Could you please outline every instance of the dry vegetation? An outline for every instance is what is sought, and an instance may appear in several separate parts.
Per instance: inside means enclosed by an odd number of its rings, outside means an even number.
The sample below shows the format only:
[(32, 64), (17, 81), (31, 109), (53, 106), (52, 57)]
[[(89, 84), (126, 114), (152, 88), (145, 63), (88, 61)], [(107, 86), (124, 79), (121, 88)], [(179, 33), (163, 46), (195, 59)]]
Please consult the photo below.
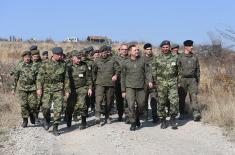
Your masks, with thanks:
[[(224, 50), (219, 57), (214, 55), (210, 56), (200, 56), (201, 68), (201, 79), (199, 101), (202, 106), (203, 110), (203, 121), (212, 124), (217, 125), (224, 128), (231, 133), (235, 133), (235, 74), (235, 53)], [(19, 104), (15, 98), (10, 95), (6, 90), (5, 94), (1, 89), (0, 100), (0, 128), (7, 127), (13, 127), (19, 124), (20, 117), (20, 111)], [(0, 42), (0, 57), (1, 67), (0, 69), (1, 73), (8, 73), (13, 64), (16, 64), (20, 58), (19, 53), (29, 48), (32, 45), (28, 43), (22, 43)], [(48, 50), (50, 51), (52, 47), (58, 45), (64, 48), (65, 52), (71, 51), (73, 49), (79, 49), (89, 45), (86, 43), (38, 43), (39, 49), (42, 50)], [(9, 76), (5, 80), (5, 89), (9, 91), (9, 85), (11, 81)], [(95, 44), (96, 48), (99, 46)]]

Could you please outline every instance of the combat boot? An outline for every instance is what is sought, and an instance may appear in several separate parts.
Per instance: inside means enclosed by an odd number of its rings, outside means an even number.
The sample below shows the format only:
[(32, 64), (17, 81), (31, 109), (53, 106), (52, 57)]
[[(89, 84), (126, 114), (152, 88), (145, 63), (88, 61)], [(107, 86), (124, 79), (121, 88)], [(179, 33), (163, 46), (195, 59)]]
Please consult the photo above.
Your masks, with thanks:
[(23, 126), (23, 128), (27, 127), (28, 122), (28, 118), (23, 118), (22, 128)]
[(152, 123), (157, 124), (159, 120), (158, 121), (158, 117), (153, 117), (152, 120), (153, 118)]
[(35, 124), (35, 118), (33, 114), (29, 114), (31, 124)]
[(53, 133), (55, 136), (59, 136), (60, 135), (58, 129), (58, 124), (54, 124), (53, 127)]
[(125, 119), (125, 124), (130, 124), (130, 121), (128, 116), (126, 114)]
[(38, 113), (34, 113), (35, 123), (35, 124), (39, 124), (40, 122), (39, 123)]
[(184, 114), (180, 114), (179, 118), (177, 119), (181, 120), (184, 120), (185, 118)]
[(85, 129), (86, 127), (86, 116), (82, 116), (81, 124), (80, 129), (81, 130)]
[(46, 130), (50, 129), (49, 128), (49, 124), (50, 120), (49, 122), (48, 120), (44, 118), (43, 123), (43, 128)]
[(131, 123), (130, 131), (135, 131), (136, 129), (136, 123)]
[(96, 117), (95, 122), (95, 123), (97, 126), (101, 126), (101, 117), (99, 113)]
[(166, 119), (167, 118), (162, 118), (161, 120), (161, 124), (160, 128), (162, 129), (166, 129), (168, 126)]
[(137, 116), (136, 121), (136, 127), (139, 128), (141, 124), (139, 118)]
[(176, 121), (175, 117), (171, 117), (170, 120), (170, 124), (172, 129), (178, 129), (178, 125)]
[(111, 117), (107, 116), (105, 118), (105, 123), (110, 124), (112, 123), (110, 118)]

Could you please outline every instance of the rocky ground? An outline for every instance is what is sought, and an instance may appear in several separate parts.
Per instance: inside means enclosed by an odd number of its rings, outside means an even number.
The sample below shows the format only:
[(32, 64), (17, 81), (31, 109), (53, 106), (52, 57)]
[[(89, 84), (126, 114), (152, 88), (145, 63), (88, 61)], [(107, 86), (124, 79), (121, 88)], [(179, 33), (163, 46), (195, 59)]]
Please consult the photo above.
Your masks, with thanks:
[(64, 155), (62, 154), (70, 155), (114, 155), (136, 155), (149, 154), (147, 155), (165, 154), (169, 155), (174, 154), (193, 154), (197, 155), (201, 154), (214, 155), (230, 155), (235, 154), (235, 143), (228, 140), (228, 137), (223, 136), (221, 129), (217, 127), (206, 125), (202, 123), (189, 120), (179, 121), (179, 130), (172, 130), (170, 127), (164, 130), (160, 129), (159, 124), (155, 125), (150, 122), (142, 122), (141, 128), (134, 132), (129, 131), (129, 125), (122, 122), (117, 122), (115, 116), (114, 116), (112, 124), (104, 124), (103, 126), (99, 127), (93, 125), (94, 121), (93, 122), (94, 117), (89, 118), (88, 128), (84, 130), (79, 130), (79, 122), (73, 122), (72, 128), (66, 128), (65, 124), (59, 125), (61, 135), (57, 137), (53, 136), (51, 132), (52, 128), (50, 128), (49, 132), (45, 131), (42, 127), (30, 125), (28, 128), (20, 128), (12, 129), (4, 134), (0, 134), (0, 154), (5, 155)]

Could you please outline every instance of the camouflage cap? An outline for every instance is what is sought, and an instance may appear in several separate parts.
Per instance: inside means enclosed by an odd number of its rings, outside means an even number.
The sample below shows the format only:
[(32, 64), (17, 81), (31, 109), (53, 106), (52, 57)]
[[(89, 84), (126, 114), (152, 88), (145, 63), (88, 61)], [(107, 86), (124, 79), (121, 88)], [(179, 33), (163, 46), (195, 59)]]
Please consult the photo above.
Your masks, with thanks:
[(76, 50), (74, 50), (70, 52), (71, 56), (78, 56), (79, 52)]
[(24, 51), (23, 53), (22, 51), (21, 57), (23, 57), (27, 55), (31, 55), (31, 52), (29, 51)]
[(171, 49), (178, 48), (179, 48), (179, 45), (177, 44), (172, 44)]
[(170, 45), (170, 41), (169, 40), (165, 40), (161, 42), (160, 47), (164, 46), (165, 45)]
[(37, 45), (33, 45), (30, 47), (30, 51), (37, 50), (38, 46), (37, 48)]
[(31, 55), (40, 55), (40, 51), (38, 50), (32, 50), (31, 53)]
[(52, 53), (55, 54), (63, 54), (63, 49), (60, 47), (55, 47), (52, 49)]
[(100, 47), (99, 51), (101, 52), (108, 51), (108, 46), (106, 45), (104, 45)]

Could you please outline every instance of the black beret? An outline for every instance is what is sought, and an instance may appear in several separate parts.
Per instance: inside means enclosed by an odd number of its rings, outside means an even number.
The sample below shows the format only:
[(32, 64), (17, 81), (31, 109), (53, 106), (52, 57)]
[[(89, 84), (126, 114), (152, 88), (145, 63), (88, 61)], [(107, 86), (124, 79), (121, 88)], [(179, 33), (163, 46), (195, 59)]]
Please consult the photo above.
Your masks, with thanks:
[(33, 45), (30, 47), (30, 51), (35, 50), (37, 50), (38, 46), (37, 48), (37, 45)]
[(52, 49), (52, 53), (55, 54), (63, 54), (63, 49), (60, 47), (55, 47)]
[(160, 47), (164, 46), (165, 45), (170, 45), (170, 41), (166, 40), (165, 40), (161, 42)]
[(178, 48), (179, 48), (179, 45), (177, 44), (173, 44), (171, 47), (171, 49)]
[(24, 51), (23, 53), (22, 51), (21, 57), (23, 57), (27, 55), (31, 55), (31, 52), (29, 51)]
[(107, 46), (107, 51), (112, 51), (112, 47), (111, 46)]
[(193, 41), (191, 40), (187, 40), (183, 42), (184, 46), (193, 46)]
[(152, 49), (152, 45), (150, 43), (146, 43), (143, 47), (145, 49), (150, 48), (151, 47)]
[(44, 55), (48, 55), (48, 51), (45, 51), (41, 54)]
[(31, 55), (40, 55), (40, 51), (38, 50), (32, 50), (31, 53)]
[(88, 46), (90, 47), (84, 48), (84, 52), (87, 53), (93, 52), (94, 50), (92, 46)]
[(108, 51), (108, 46), (106, 45), (104, 45), (100, 47), (99, 51), (101, 52)]

